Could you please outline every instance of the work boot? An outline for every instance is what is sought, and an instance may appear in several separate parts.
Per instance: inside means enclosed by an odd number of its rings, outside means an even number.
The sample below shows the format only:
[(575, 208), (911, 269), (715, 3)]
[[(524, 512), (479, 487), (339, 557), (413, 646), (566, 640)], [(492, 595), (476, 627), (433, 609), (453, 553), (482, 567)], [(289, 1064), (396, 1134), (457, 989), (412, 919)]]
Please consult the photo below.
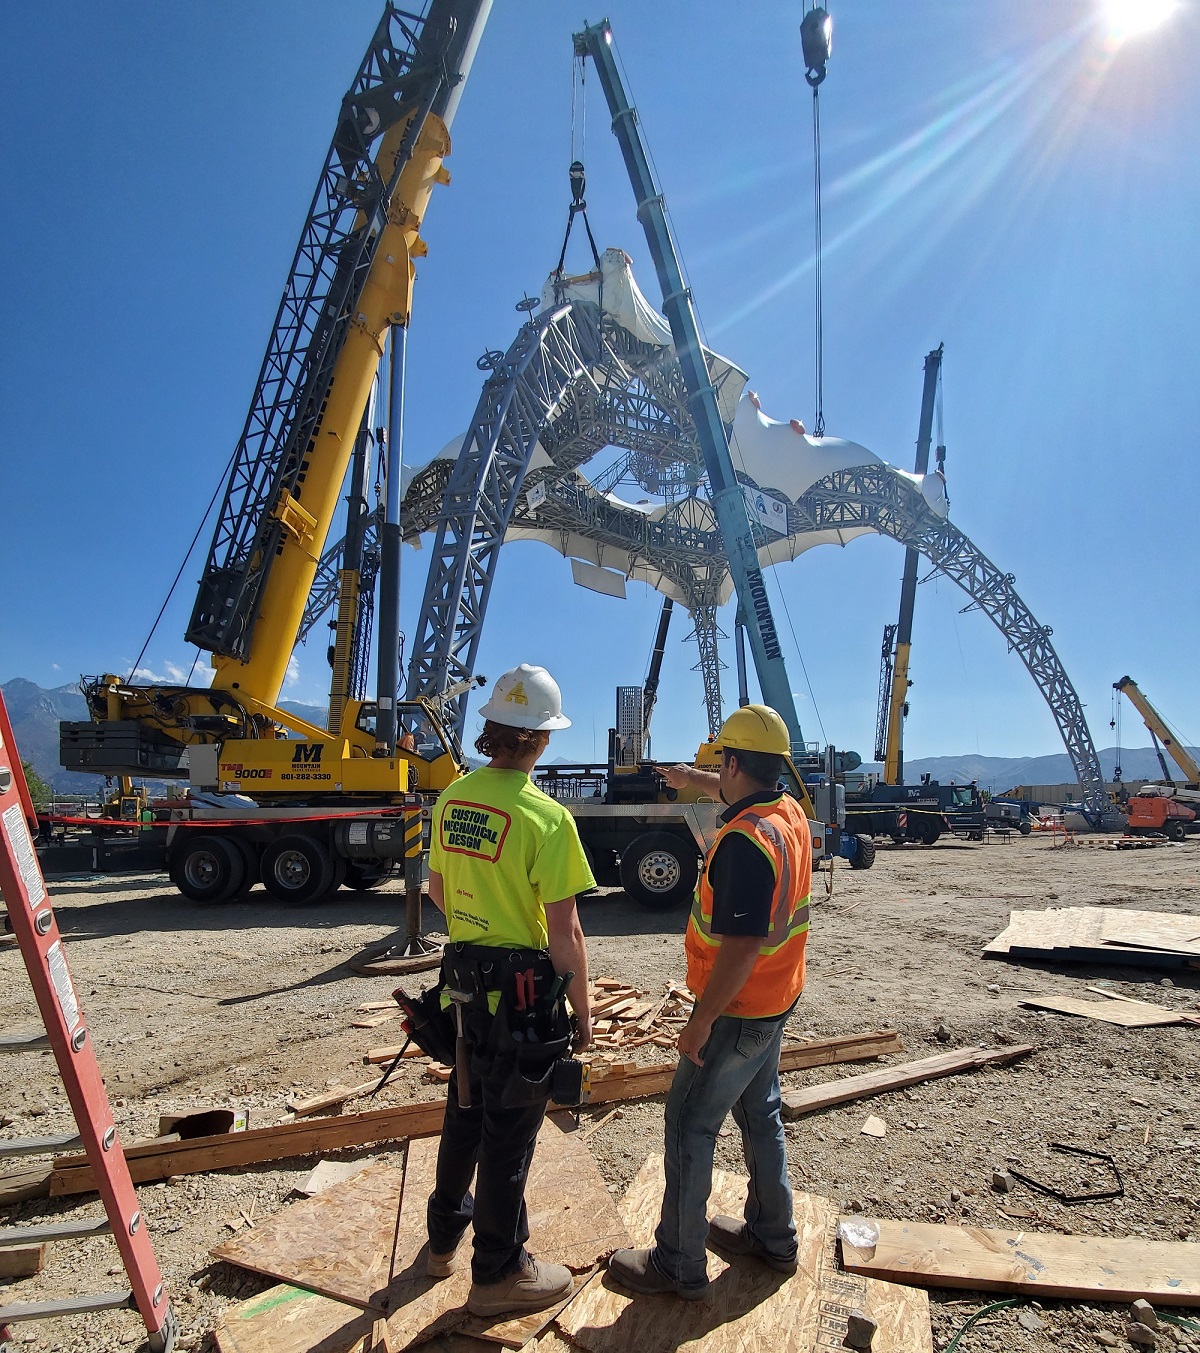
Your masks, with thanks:
[(462, 1236), (450, 1251), (440, 1254), (434, 1252), (431, 1247), (427, 1250), (426, 1271), (428, 1278), (441, 1279), (451, 1276), (457, 1269), (457, 1254)]
[(777, 1272), (790, 1275), (795, 1273), (798, 1266), (796, 1254), (786, 1257), (772, 1253), (751, 1233), (743, 1220), (719, 1214), (710, 1220), (707, 1242), (709, 1248), (726, 1258), (748, 1256), (758, 1259)]
[(641, 1294), (667, 1294), (676, 1295), (686, 1300), (701, 1300), (707, 1293), (710, 1285), (707, 1279), (701, 1284), (692, 1286), (679, 1283), (663, 1272), (655, 1260), (653, 1249), (622, 1249), (615, 1252), (609, 1260), (608, 1271), (614, 1281), (633, 1292)]
[(496, 1283), (487, 1284), (473, 1283), (468, 1294), (467, 1307), (473, 1315), (490, 1317), (511, 1312), (528, 1312), (541, 1310), (560, 1302), (572, 1293), (574, 1283), (571, 1272), (565, 1266), (543, 1262), (526, 1255), (524, 1266)]

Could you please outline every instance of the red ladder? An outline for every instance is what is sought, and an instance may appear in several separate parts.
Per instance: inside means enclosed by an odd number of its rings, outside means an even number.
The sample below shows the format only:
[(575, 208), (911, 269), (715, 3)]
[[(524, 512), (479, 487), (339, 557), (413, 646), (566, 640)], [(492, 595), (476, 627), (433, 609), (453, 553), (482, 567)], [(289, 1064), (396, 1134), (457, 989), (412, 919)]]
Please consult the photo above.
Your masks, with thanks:
[(3, 699), (0, 694), (0, 886), (10, 927), (16, 936), (78, 1130), (78, 1137), (0, 1141), (0, 1155), (31, 1155), (80, 1142), (86, 1150), (107, 1215), (107, 1222), (61, 1223), (50, 1226), (0, 1227), (0, 1248), (112, 1232), (132, 1287), (124, 1291), (0, 1307), (0, 1341), (9, 1336), (6, 1326), (19, 1321), (135, 1306), (145, 1322), (151, 1353), (172, 1353), (178, 1337), (178, 1328), (139, 1207), (93, 1047), (64, 954), (63, 944), (33, 845), (30, 828), (36, 829), (36, 817)]

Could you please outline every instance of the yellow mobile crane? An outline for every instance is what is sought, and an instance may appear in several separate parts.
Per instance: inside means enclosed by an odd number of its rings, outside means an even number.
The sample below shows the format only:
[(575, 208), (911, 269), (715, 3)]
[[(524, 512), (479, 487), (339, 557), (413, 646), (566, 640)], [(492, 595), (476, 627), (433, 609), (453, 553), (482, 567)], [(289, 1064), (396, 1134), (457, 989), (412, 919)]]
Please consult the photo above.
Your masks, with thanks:
[[(369, 626), (353, 560), (347, 558), (340, 580), (330, 727), (325, 730), (279, 709), (277, 702), (348, 469), (371, 429), (363, 425), (371, 389), (391, 337), (394, 428), (416, 259), (427, 251), (419, 233), (434, 185), (448, 183), (449, 130), (492, 0), (432, 0), (423, 19), (389, 2), (338, 117), (336, 130), (295, 256), (241, 439), (233, 462), (186, 638), (212, 655), (212, 687), (138, 685), (114, 675), (82, 679), (92, 721), (60, 725), (60, 758), (66, 767), (114, 774), (189, 777), (193, 787), (254, 796), (254, 815), (239, 825), (237, 809), (217, 806), (218, 827), (176, 833), (168, 860), (176, 885), (195, 900), (224, 901), (257, 875), (277, 897), (304, 902), (335, 888), (349, 870), (351, 884), (370, 887), (411, 851), (411, 829), (393, 808), (436, 793), (466, 768), (456, 739), (442, 722), (438, 702), (420, 701), (396, 708), (398, 615), (383, 616), (379, 699), (363, 701)], [(399, 546), (398, 518), (383, 524), (384, 569)], [(389, 454), (389, 501), (398, 511), (399, 445)]]

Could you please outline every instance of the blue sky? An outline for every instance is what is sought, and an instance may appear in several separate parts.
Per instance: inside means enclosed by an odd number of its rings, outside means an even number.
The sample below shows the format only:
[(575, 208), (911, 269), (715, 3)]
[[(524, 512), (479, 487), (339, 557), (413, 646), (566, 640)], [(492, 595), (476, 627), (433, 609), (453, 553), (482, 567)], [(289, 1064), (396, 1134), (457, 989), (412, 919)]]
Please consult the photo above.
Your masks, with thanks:
[[(827, 430), (911, 467), (925, 353), (942, 341), (951, 518), (1006, 572), (1053, 637), (1101, 746), (1109, 741), (1111, 683), (1128, 670), (1191, 743), (1197, 741), (1195, 608), (1200, 257), (1200, 5), (1185, 0), (1161, 30), (1116, 43), (1098, 0), (1023, 3), (851, 0), (834, 7), (835, 49), (821, 97), (825, 180), (825, 403)], [(0, 93), (0, 160), (11, 203), (0, 221), (5, 322), (0, 333), (0, 453), (6, 586), (0, 594), (0, 674), (57, 686), (84, 672), (127, 669), (138, 653), (241, 428), (274, 313), (340, 101), (382, 7), (374, 0), (268, 0), (183, 7), (130, 0), (119, 6), (3, 6), (0, 21), (8, 74)], [(612, 0), (607, 12), (659, 174), (709, 343), (746, 369), (768, 415), (812, 419), (811, 103), (798, 48), (801, 4), (759, 0), (738, 10), (715, 0)], [(454, 127), (453, 180), (429, 209), (410, 340), (405, 459), (420, 464), (468, 424), (480, 390), (477, 355), (512, 342), (521, 295), (537, 293), (557, 258), (569, 202), (571, 34), (588, 15), (556, 0), (498, 0)], [(533, 543), (508, 547), (500, 565), (478, 669), (491, 676), (522, 660), (544, 663), (558, 676), (575, 728), (556, 737), (552, 755), (602, 757), (615, 687), (644, 677), (659, 598), (633, 585), (625, 602), (574, 588), (566, 560)], [(771, 590), (781, 631), (806, 734), (871, 753), (881, 627), (896, 617), (902, 549), (870, 537), (775, 570)], [(1062, 749), (1035, 685), (988, 622), (943, 578), (918, 590), (907, 754), (1037, 755)], [(590, 215), (599, 245), (625, 248), (649, 297), (659, 294), (595, 77), (586, 92)], [(703, 732), (702, 690), (680, 623), (669, 642), (655, 732), (659, 756), (688, 755)], [(142, 664), (163, 677), (187, 673), (195, 653), (182, 640), (202, 555), (190, 563)], [(323, 637), (298, 651), (288, 696), (320, 702), (327, 680)], [(413, 632), (428, 554), (405, 551), (405, 631)]]

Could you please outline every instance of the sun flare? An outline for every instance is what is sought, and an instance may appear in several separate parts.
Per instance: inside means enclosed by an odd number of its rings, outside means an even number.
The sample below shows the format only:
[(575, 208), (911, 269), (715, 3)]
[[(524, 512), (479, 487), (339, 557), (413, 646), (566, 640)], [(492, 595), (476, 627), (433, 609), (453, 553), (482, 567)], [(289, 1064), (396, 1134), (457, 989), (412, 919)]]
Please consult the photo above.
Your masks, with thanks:
[(1101, 0), (1102, 21), (1109, 39), (1117, 43), (1150, 32), (1165, 23), (1178, 8), (1180, 0)]

